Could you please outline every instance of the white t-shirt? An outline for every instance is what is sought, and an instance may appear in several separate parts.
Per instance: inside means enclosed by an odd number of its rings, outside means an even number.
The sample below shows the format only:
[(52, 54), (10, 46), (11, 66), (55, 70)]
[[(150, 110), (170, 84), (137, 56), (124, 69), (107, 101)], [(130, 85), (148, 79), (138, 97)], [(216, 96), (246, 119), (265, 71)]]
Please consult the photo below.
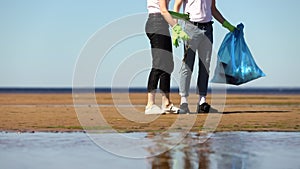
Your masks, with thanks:
[(190, 15), (190, 20), (194, 22), (198, 22), (203, 23), (211, 21), (213, 17), (212, 16), (211, 8), (212, 4), (212, 0), (184, 0), (183, 6), (184, 8), (184, 13), (189, 13)]
[[(147, 5), (148, 13), (160, 13), (160, 9), (159, 0), (147, 0)], [(169, 1), (171, 0), (167, 0), (167, 4), (169, 4)]]

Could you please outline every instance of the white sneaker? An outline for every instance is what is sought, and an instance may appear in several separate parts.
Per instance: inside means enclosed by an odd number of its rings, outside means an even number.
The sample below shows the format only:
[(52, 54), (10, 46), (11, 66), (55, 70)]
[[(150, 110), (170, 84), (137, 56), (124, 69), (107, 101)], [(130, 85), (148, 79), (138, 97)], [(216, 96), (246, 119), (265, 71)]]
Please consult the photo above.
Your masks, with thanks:
[(146, 115), (155, 114), (162, 114), (163, 113), (161, 108), (159, 106), (155, 105), (151, 105), (151, 106), (145, 108), (145, 113)]
[(164, 113), (169, 113), (178, 114), (178, 113), (180, 109), (179, 108), (175, 106), (171, 103), (172, 104), (170, 104), (167, 106), (162, 106), (163, 112)]

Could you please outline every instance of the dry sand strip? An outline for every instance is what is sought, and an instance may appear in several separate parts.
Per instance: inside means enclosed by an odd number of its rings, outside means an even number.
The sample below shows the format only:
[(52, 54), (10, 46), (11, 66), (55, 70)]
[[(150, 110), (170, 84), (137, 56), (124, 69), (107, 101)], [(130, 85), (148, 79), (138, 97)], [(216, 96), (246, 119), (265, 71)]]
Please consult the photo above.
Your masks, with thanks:
[[(86, 96), (73, 96), (83, 100), (82, 105), (74, 104), (72, 94), (0, 94), (0, 131), (17, 132), (36, 132), (40, 131), (51, 132), (67, 132), (84, 131), (84, 129), (96, 129), (104, 130), (110, 127), (119, 132), (159, 132), (169, 130), (179, 117), (184, 121), (189, 119), (192, 115), (163, 115), (153, 118), (143, 114), (146, 97), (145, 93), (124, 94), (124, 93), (112, 95), (108, 93), (97, 93), (94, 99)], [(300, 95), (243, 95), (235, 94), (226, 96), (223, 113), (216, 115), (217, 122), (215, 131), (300, 131)], [(97, 126), (97, 118), (79, 116), (77, 111), (80, 106), (92, 111), (97, 110), (106, 122), (106, 126)], [(205, 125), (209, 115), (205, 114), (199, 114), (195, 116), (195, 123), (189, 124), (192, 132), (200, 132), (206, 130)], [(179, 96), (176, 94), (171, 94), (171, 98), (175, 105), (179, 105)], [(192, 95), (190, 99), (191, 105), (191, 110), (194, 110), (193, 103), (196, 103), (197, 95)], [(122, 114), (128, 110), (132, 114), (135, 120), (130, 119)], [(89, 126), (83, 126), (80, 124), (88, 124), (92, 124)], [(136, 120), (138, 116), (142, 121)], [(214, 97), (209, 96), (208, 100)], [(177, 130), (181, 130), (180, 126)]]

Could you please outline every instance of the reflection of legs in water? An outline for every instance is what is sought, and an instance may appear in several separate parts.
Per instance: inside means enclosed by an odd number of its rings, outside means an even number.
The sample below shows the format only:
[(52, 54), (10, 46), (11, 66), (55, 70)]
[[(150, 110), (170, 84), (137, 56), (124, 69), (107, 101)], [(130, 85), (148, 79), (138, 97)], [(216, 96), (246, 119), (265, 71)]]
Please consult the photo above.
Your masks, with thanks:
[(174, 167), (172, 167), (171, 152), (169, 151), (167, 151), (163, 153), (158, 156), (152, 158), (151, 161), (151, 166), (152, 164), (151, 168), (154, 169), (162, 168), (163, 169), (170, 169)]
[(205, 142), (201, 144), (201, 147), (198, 153), (197, 152), (198, 158), (198, 168), (201, 169), (208, 169), (209, 167), (209, 155), (211, 151), (210, 148), (210, 144), (207, 142)]
[[(208, 141), (203, 142), (205, 143), (199, 143), (199, 138), (193, 138), (193, 136), (188, 134), (186, 138), (180, 144), (180, 146), (177, 146), (171, 149), (167, 149), (168, 147), (168, 142), (165, 138), (161, 137), (157, 140), (153, 140), (158, 143), (155, 145), (157, 146), (149, 148), (148, 150), (151, 154), (155, 154), (155, 151), (163, 149), (166, 149), (167, 151), (159, 155), (148, 158), (149, 162), (150, 162), (151, 168), (167, 168), (165, 169), (174, 168), (191, 168), (208, 169), (210, 164), (209, 163), (209, 154), (211, 153), (210, 146), (210, 142)], [(153, 134), (147, 136), (150, 138), (154, 138)]]
[(204, 142), (199, 143), (199, 138), (193, 138), (193, 136), (191, 135), (187, 135), (190, 136), (186, 138), (182, 144), (185, 144), (186, 146), (178, 150), (184, 154), (182, 161), (183, 160), (182, 168), (192, 168), (207, 169), (211, 168), (209, 166), (209, 156), (211, 151), (210, 148), (210, 144), (209, 140)]
[[(168, 145), (168, 141), (165, 139), (169, 137), (170, 136), (157, 135), (154, 133), (148, 133), (147, 138), (152, 139), (156, 143), (155, 146), (150, 147), (147, 149), (152, 156), (153, 154), (153, 157), (151, 157), (147, 158), (150, 164), (152, 169), (163, 168), (169, 169), (175, 167), (172, 167), (172, 152), (167, 145)], [(164, 152), (162, 153), (157, 155), (156, 156), (157, 152)], [(165, 151), (162, 151), (163, 150)]]

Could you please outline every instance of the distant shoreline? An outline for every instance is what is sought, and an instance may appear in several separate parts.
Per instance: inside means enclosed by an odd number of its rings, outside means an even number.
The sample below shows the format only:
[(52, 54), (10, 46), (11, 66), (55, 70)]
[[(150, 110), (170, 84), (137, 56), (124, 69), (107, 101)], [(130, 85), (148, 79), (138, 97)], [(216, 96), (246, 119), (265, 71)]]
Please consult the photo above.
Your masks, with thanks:
[[(91, 93), (89, 92), (102, 93), (146, 93), (148, 89), (139, 87), (135, 88), (108, 88), (104, 87), (98, 88), (78, 88), (74, 89), (72, 88), (68, 88), (50, 87), (52, 88), (42, 87), (3, 87), (1, 88), (0, 89), (0, 93), (9, 94), (20, 93), (27, 94), (25, 93), (31, 94), (35, 93), (37, 94), (41, 94), (46, 93), (44, 94), (55, 93), (63, 93), (82, 92), (82, 93), (86, 92)], [(275, 88), (266, 88), (260, 87), (262, 88), (227, 88), (225, 93), (230, 94), (285, 94), (300, 94), (300, 87), (298, 88), (290, 88), (286, 87), (280, 88), (281, 87)], [(171, 88), (171, 93), (178, 93), (179, 89), (177, 88)], [(192, 87), (191, 92), (192, 93), (196, 93), (196, 89)], [(218, 89), (214, 90), (213, 89), (213, 93), (218, 93)], [(212, 89), (209, 89), (208, 92), (209, 94), (212, 93)], [(221, 91), (221, 93), (224, 93), (225, 91)]]

